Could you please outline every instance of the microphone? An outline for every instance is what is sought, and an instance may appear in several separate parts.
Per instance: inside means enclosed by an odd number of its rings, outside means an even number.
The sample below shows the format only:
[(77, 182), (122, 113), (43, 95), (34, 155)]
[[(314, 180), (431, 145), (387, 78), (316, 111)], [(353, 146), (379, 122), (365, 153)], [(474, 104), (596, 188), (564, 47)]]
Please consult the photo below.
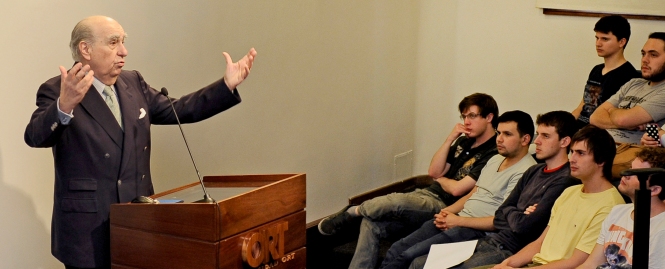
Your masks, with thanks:
[(161, 94), (167, 97), (169, 101), (177, 121), (180, 131), (193, 164), (195, 170), (204, 193), (204, 198), (201, 200), (193, 202), (196, 203), (215, 203), (215, 200), (210, 197), (207, 192), (203, 182), (196, 164), (189, 148), (187, 140), (185, 136), (178, 116), (173, 104), (172, 100), (168, 96), (168, 92), (166, 88), (162, 86), (161, 90)]

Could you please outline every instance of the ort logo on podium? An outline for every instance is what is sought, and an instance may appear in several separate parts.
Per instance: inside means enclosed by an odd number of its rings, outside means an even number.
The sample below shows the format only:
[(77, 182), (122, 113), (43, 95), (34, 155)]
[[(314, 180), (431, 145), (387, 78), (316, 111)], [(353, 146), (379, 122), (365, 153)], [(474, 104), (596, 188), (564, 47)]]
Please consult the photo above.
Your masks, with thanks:
[(278, 265), (279, 261), (286, 262), (294, 259), (295, 253), (284, 255), (284, 247), (285, 241), (284, 234), (288, 229), (288, 222), (282, 221), (259, 231), (250, 233), (243, 238), (242, 250), (242, 258), (244, 263), (252, 268), (256, 268), (263, 264), (267, 265), (263, 268), (271, 268)]

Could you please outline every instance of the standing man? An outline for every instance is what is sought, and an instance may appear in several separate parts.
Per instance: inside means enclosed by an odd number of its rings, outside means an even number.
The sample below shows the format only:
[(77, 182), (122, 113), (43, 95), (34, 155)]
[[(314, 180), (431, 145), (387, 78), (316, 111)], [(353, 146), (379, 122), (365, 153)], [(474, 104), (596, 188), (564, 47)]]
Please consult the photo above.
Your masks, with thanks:
[(474, 187), (482, 169), (491, 157), (497, 154), (495, 129), (498, 119), (498, 107), (492, 96), (486, 94), (476, 93), (466, 97), (459, 103), (458, 108), (463, 122), (455, 125), (443, 144), (435, 154), (430, 164), (429, 175), (436, 180), (430, 187), (407, 193), (395, 193), (370, 199), (357, 206), (347, 206), (339, 212), (323, 219), (318, 226), (320, 232), (324, 235), (334, 235), (358, 219), (362, 218), (358, 242), (350, 268), (375, 268), (379, 255), (379, 240), (392, 235), (407, 234), (415, 230), (446, 206), (454, 203), (461, 197), (467, 194)]
[[(109, 213), (111, 204), (127, 202), (138, 196), (148, 196), (154, 193), (150, 172), (150, 124), (176, 124), (176, 119), (167, 97), (149, 86), (138, 71), (122, 71), (128, 52), (124, 45), (126, 35), (121, 25), (111, 18), (103, 16), (93, 16), (84, 19), (77, 24), (72, 32), (70, 47), (75, 63), (70, 70), (60, 66), (61, 75), (50, 79), (41, 85), (37, 93), (37, 107), (25, 131), (25, 142), (32, 147), (52, 147), (55, 169), (54, 206), (51, 232), (52, 236), (52, 254), (69, 268), (110, 268), (110, 248)], [(241, 102), (236, 88), (250, 72), (256, 51), (252, 49), (239, 61), (233, 64), (229, 55), (224, 53), (227, 65), (223, 78), (204, 88), (173, 102), (181, 120), (186, 123), (204, 120)]]
[(588, 125), (576, 133), (572, 139), (572, 153), (570, 157), (571, 176), (581, 179), (582, 184), (567, 188), (554, 203), (548, 225), (538, 238), (524, 247), (520, 251), (504, 260), (501, 264), (494, 266), (495, 269), (512, 268), (518, 268), (528, 265), (543, 268), (575, 268), (585, 261), (595, 244), (602, 223), (614, 205), (624, 204), (623, 198), (610, 182), (612, 162), (616, 151), (615, 144), (608, 132), (592, 125)]
[(398, 269), (407, 267), (413, 259), (428, 253), (431, 245), (465, 241), (484, 237), (486, 232), (494, 229), (493, 224), (494, 212), (511, 193), (524, 171), (536, 163), (532, 156), (527, 153), (534, 131), (534, 124), (530, 115), (522, 111), (509, 111), (504, 113), (499, 117), (498, 134), (496, 139), (498, 154), (491, 158), (483, 169), (476, 185), (472, 191), (452, 205), (442, 209), (440, 213), (436, 214), (434, 220), (428, 220), (416, 231), (394, 243), (390, 248), (380, 268), (385, 269), (391, 268)]
[[(628, 177), (623, 177), (618, 187), (619, 191), (630, 198), (633, 204), (618, 205), (613, 208), (603, 223), (596, 245), (588, 258), (578, 269), (613, 268), (632, 268), (633, 253), (634, 210), (635, 192), (640, 186), (636, 175)], [(665, 190), (665, 177), (661, 175), (653, 175), (647, 182), (651, 193), (650, 206), (651, 204), (650, 219), (649, 254), (649, 268), (665, 268), (665, 258), (661, 253), (665, 246), (665, 204)], [(665, 168), (665, 148), (643, 148), (636, 156), (631, 168)]]
[(623, 17), (618, 15), (604, 16), (596, 23), (594, 28), (596, 41), (595, 45), (598, 57), (603, 57), (604, 63), (596, 65), (589, 74), (587, 82), (584, 90), (583, 98), (579, 105), (572, 113), (577, 118), (578, 128), (581, 128), (589, 124), (589, 118), (596, 108), (617, 92), (619, 88), (631, 79), (639, 77), (639, 74), (630, 62), (625, 59), (624, 54), (625, 48), (629, 40), (631, 32), (629, 22)]
[(642, 78), (633, 79), (620, 88), (620, 90), (598, 108), (590, 117), (590, 123), (601, 128), (608, 130), (616, 142), (639, 144), (644, 132), (645, 124), (655, 122), (661, 127), (665, 122), (665, 76), (665, 32), (653, 32), (649, 37), (642, 50), (642, 63), (641, 68)]
[[(562, 192), (568, 187), (580, 183), (570, 176), (570, 164), (568, 160), (568, 154), (572, 137), (577, 129), (575, 118), (567, 111), (553, 111), (538, 116), (536, 121), (537, 125), (537, 135), (535, 139), (536, 151), (536, 158), (545, 162), (533, 166), (526, 170), (511, 193), (495, 213), (493, 219), (494, 232), (479, 240), (472, 256), (463, 263), (451, 268), (460, 269), (473, 268), (479, 266), (499, 263), (536, 239), (547, 226), (553, 204)], [(426, 261), (427, 256), (421, 256), (412, 262), (410, 268), (423, 268)]]

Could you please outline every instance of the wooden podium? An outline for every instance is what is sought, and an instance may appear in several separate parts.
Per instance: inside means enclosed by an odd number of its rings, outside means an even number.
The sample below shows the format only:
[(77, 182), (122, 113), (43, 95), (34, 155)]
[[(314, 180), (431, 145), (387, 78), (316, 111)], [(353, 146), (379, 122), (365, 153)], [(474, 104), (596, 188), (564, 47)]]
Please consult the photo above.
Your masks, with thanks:
[(115, 204), (111, 206), (110, 218), (112, 267), (117, 269), (156, 268), (219, 269), (234, 268), (291, 269), (306, 268), (306, 233), (305, 229), (306, 181), (305, 174), (278, 174), (274, 175), (209, 176), (203, 178), (208, 194), (217, 202), (211, 204), (193, 203), (203, 198), (203, 192), (198, 182), (151, 196), (159, 200), (184, 200), (180, 203), (140, 204)]

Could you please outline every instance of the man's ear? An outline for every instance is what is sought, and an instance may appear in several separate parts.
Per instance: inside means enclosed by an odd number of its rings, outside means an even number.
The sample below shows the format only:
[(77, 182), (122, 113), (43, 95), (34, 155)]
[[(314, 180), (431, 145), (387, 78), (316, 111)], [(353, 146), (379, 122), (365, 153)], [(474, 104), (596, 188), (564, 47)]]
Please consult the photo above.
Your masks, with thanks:
[(560, 147), (564, 148), (569, 146), (571, 142), (571, 138), (568, 136), (565, 137), (561, 139), (560, 140)]
[(490, 113), (485, 117), (488, 123), (492, 123), (492, 122), (494, 115), (493, 113)]
[(521, 141), (521, 145), (523, 146), (527, 146), (532, 142), (531, 135), (529, 134), (524, 134), (526, 135), (522, 136)]
[(627, 42), (627, 39), (625, 38), (623, 38), (618, 41), (618, 42), (620, 46), (620, 47), (625, 49), (625, 46)]
[(662, 191), (662, 187), (657, 185), (654, 185), (649, 187), (651, 191), (651, 196), (658, 196)]
[(90, 61), (91, 58), (92, 48), (91, 44), (84, 40), (80, 42), (79, 41), (78, 47), (82, 58), (86, 60), (86, 61)]

